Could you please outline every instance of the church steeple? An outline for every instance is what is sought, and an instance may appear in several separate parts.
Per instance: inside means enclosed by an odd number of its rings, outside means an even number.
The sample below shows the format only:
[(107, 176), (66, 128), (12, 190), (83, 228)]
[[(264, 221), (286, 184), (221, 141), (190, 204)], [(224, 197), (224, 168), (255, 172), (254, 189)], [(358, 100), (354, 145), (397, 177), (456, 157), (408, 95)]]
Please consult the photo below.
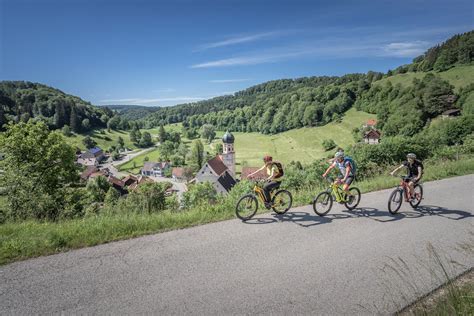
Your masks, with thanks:
[(234, 143), (235, 139), (233, 135), (228, 131), (227, 131), (222, 138), (223, 144), (223, 150), (222, 159), (224, 163), (229, 169), (233, 176), (235, 176), (235, 158)]

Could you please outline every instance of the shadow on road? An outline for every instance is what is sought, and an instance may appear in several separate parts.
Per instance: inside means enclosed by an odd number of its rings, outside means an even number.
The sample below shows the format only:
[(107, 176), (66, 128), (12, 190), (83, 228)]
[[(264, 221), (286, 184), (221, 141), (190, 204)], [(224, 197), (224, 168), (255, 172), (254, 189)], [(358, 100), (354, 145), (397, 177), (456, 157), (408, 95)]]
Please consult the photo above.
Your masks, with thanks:
[(242, 222), (246, 224), (268, 224), (280, 222), (292, 222), (303, 227), (309, 227), (329, 223), (335, 220), (364, 217), (382, 223), (398, 221), (398, 220), (412, 218), (420, 218), (426, 216), (439, 216), (447, 219), (456, 220), (460, 220), (465, 218), (474, 217), (470, 212), (459, 210), (454, 210), (438, 206), (424, 205), (412, 210), (400, 212), (393, 215), (386, 210), (381, 210), (376, 208), (366, 207), (361, 207), (351, 210), (344, 210), (340, 213), (329, 214), (323, 217), (307, 212), (301, 211), (289, 212), (281, 215), (273, 213), (271, 215), (272, 217), (255, 218)]

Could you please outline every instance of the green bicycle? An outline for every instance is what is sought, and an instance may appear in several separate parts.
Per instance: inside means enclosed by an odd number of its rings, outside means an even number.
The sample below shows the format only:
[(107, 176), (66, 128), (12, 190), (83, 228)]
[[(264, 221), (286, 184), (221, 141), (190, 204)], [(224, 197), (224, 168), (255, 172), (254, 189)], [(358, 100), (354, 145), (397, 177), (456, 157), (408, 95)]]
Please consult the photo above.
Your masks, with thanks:
[(342, 189), (340, 184), (335, 183), (333, 178), (329, 177), (326, 177), (326, 181), (330, 182), (330, 187), (325, 191), (319, 193), (313, 201), (313, 209), (317, 215), (324, 216), (331, 210), (334, 200), (339, 203), (345, 205), (347, 209), (351, 210), (357, 207), (359, 203), (361, 198), (361, 194), (359, 189), (355, 187), (351, 187), (348, 194)]
[(263, 182), (256, 181), (253, 189), (253, 193), (246, 194), (240, 198), (236, 205), (236, 216), (243, 221), (251, 219), (256, 213), (258, 209), (258, 201), (257, 197), (261, 200), (262, 204), (266, 206), (267, 209), (273, 209), (274, 212), (278, 214), (284, 214), (291, 208), (292, 204), (292, 196), (290, 192), (286, 190), (278, 190), (274, 195), (270, 191), (271, 203), (265, 203), (265, 198), (263, 188)]

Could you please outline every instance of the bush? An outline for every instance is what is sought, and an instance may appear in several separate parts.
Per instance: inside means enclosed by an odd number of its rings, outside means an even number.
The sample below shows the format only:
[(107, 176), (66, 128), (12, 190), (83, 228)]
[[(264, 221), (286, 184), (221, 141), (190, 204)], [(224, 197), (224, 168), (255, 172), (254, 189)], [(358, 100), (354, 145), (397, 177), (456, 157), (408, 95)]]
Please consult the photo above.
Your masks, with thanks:
[(211, 183), (206, 181), (207, 182), (198, 183), (191, 186), (185, 193), (184, 191), (182, 203), (184, 208), (190, 209), (204, 203), (209, 204), (214, 204), (217, 200), (217, 193), (215, 189)]
[(335, 142), (333, 141), (335, 140), (329, 139), (325, 139), (327, 140), (323, 140), (322, 145), (325, 150), (328, 151), (335, 148), (337, 146)]

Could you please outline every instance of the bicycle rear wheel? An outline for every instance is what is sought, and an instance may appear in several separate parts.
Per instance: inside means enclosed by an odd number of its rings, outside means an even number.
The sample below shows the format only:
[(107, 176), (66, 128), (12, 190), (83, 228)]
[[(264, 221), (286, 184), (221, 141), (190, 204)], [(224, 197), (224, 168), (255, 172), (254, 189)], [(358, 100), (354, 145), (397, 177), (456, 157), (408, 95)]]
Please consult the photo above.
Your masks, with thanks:
[(403, 201), (403, 191), (400, 189), (395, 189), (391, 194), (388, 203), (388, 209), (391, 214), (396, 214), (400, 208)]
[(243, 196), (242, 196), (236, 205), (236, 216), (243, 221), (251, 219), (256, 213), (258, 208), (258, 202), (256, 197), (252, 194), (248, 194)]
[(349, 197), (348, 195), (348, 202), (345, 202), (345, 205), (347, 209), (351, 210), (357, 207), (361, 199), (361, 194), (360, 190), (356, 187), (352, 187), (349, 189), (350, 195)]
[(412, 207), (415, 208), (420, 204), (423, 197), (423, 188), (421, 185), (417, 184), (416, 184), (414, 188), (414, 193), (411, 201), (409, 202)]
[(326, 192), (321, 192), (313, 201), (313, 209), (315, 213), (321, 216), (325, 215), (330, 211), (332, 207), (333, 201), (332, 197), (330, 193), (325, 191)]
[(292, 196), (290, 192), (286, 190), (279, 190), (281, 191), (276, 192), (272, 200), (272, 208), (275, 213), (279, 214), (283, 214), (285, 213), (291, 208), (292, 204)]

